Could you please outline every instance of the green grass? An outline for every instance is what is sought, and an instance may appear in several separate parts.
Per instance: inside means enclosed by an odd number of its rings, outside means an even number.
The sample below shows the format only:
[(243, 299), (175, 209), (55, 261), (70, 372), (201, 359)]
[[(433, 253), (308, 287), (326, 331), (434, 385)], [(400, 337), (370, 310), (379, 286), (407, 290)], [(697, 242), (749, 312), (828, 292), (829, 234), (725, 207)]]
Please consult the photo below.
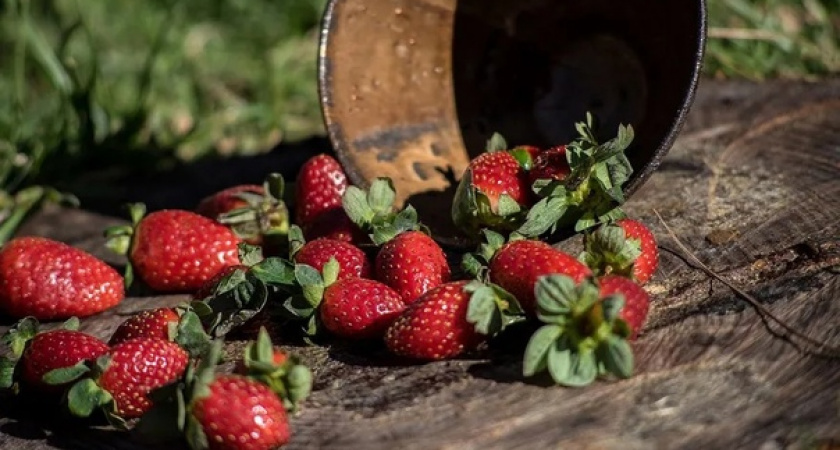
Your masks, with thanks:
[[(293, 141), (323, 132), (316, 87), (317, 28), (325, 0), (152, 0), (125, 2), (96, 0), (0, 0), (0, 98), (9, 99), (0, 104), (0, 221), (13, 228), (14, 206), (37, 207), (42, 196), (21, 193), (25, 187), (47, 185), (72, 188), (89, 182), (92, 176), (103, 184), (126, 175), (155, 171), (201, 158), (264, 152), (283, 141)], [(840, 0), (710, 0), (710, 37), (704, 71), (706, 76), (760, 80), (779, 77), (813, 79), (840, 72)]]

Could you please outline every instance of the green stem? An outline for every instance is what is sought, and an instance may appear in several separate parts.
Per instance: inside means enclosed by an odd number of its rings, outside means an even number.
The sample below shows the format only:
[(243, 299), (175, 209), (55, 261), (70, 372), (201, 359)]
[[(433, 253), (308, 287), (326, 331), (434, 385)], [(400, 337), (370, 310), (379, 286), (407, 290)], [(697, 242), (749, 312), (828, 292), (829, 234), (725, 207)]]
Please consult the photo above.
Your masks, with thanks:
[[(14, 52), (15, 63), (14, 70), (15, 96), (15, 113), (18, 119), (22, 118), (26, 94), (26, 37), (24, 33), (18, 32), (16, 38)], [(20, 31), (28, 27), (29, 17), (29, 0), (11, 1), (14, 15)]]

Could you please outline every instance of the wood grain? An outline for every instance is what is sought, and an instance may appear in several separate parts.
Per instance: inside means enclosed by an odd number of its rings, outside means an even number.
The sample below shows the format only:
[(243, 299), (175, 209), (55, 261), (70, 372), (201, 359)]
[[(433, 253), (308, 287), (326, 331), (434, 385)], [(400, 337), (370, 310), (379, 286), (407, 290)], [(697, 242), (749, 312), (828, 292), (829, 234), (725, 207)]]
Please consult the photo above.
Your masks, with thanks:
[[(763, 301), (772, 312), (814, 338), (840, 345), (840, 134), (840, 83), (762, 85), (705, 81), (685, 131), (658, 172), (628, 203), (628, 211), (653, 226), (663, 248), (662, 268), (649, 286), (655, 304), (645, 332), (635, 344), (638, 374), (628, 381), (600, 382), (581, 390), (553, 387), (543, 379), (523, 380), (519, 359), (528, 330), (514, 331), (507, 339), (462, 360), (420, 365), (401, 365), (388, 358), (381, 348), (329, 347), (288, 347), (305, 358), (316, 374), (316, 389), (292, 424), (295, 433), (289, 449), (333, 448), (338, 449), (537, 449), (548, 448), (643, 449), (659, 448), (760, 449), (811, 448), (840, 442), (840, 362), (808, 355), (767, 327), (758, 316), (725, 287), (691, 268), (668, 250), (675, 248), (653, 216), (654, 207), (704, 261)], [(105, 429), (89, 430), (58, 420), (37, 426), (36, 416), (16, 408), (8, 397), (0, 400), (0, 448), (142, 449), (146, 447), (126, 436)], [(64, 210), (49, 211), (34, 219), (23, 232), (57, 237), (92, 251), (101, 252), (99, 229), (117, 219)], [(85, 321), (85, 329), (106, 338), (125, 313), (180, 301), (183, 297), (130, 298), (112, 312)], [(230, 342), (231, 351), (241, 347), (241, 342)]]

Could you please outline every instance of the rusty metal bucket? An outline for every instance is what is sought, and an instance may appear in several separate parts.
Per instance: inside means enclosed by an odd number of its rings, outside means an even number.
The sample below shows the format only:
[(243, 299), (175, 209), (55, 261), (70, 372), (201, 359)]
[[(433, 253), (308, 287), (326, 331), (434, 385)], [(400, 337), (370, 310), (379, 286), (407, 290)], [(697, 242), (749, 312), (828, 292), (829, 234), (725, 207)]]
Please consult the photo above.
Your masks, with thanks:
[(705, 0), (563, 0), (331, 0), (324, 14), (319, 57), (319, 85), (324, 121), (339, 158), (352, 181), (363, 187), (374, 177), (387, 176), (393, 178), (400, 200), (412, 203), (440, 242), (459, 243), (448, 213), (453, 191), (470, 158), (482, 151), (488, 138), (497, 130), (512, 144), (554, 145), (566, 142), (575, 136), (574, 123), (583, 120), (586, 111), (592, 111), (599, 119), (604, 138), (611, 138), (620, 122), (634, 125), (637, 139), (627, 153), (636, 172), (624, 190), (630, 196), (655, 169), (672, 144), (692, 103), (703, 57), (706, 31)]

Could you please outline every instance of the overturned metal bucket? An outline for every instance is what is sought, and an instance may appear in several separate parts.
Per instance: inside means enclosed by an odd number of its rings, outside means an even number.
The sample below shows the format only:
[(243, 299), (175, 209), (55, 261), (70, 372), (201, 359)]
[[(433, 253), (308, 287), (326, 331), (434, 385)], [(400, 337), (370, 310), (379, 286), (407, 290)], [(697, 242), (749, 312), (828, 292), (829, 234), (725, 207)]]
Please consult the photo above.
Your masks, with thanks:
[(449, 202), (469, 159), (482, 151), (493, 132), (500, 132), (511, 144), (554, 145), (566, 143), (576, 135), (574, 127), (590, 110), (598, 119), (604, 140), (613, 137), (619, 123), (632, 124), (637, 136), (627, 154), (635, 170), (624, 191), (630, 196), (656, 168), (673, 143), (692, 102), (702, 62), (706, 32), (705, 0), (565, 0), (330, 0), (324, 15), (319, 57), (319, 85), (325, 125), (340, 160), (354, 184), (365, 186), (375, 177), (388, 176), (394, 180), (399, 200), (411, 202), (438, 240), (457, 245), (458, 235), (449, 218)]

